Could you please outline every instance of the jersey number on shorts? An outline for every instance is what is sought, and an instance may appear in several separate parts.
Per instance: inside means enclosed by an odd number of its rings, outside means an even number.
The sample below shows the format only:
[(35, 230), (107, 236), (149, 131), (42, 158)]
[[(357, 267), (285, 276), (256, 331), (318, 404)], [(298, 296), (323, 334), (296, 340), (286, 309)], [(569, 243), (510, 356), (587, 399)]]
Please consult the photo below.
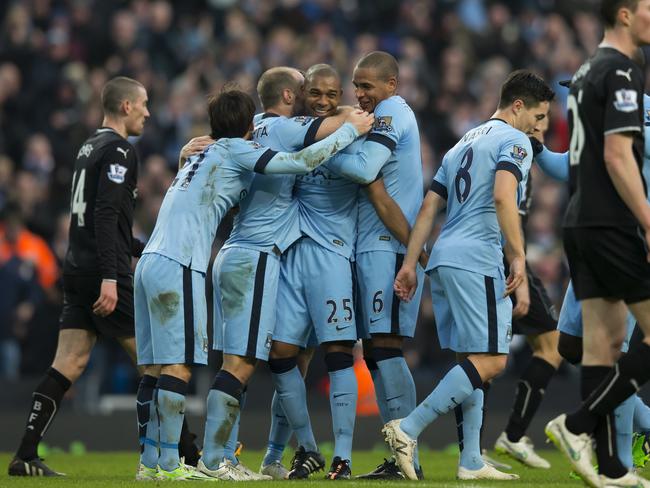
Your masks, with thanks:
[(84, 218), (86, 207), (86, 203), (84, 199), (85, 177), (86, 169), (82, 169), (77, 173), (76, 171), (73, 176), (72, 189), (71, 214), (77, 216), (77, 223), (78, 227), (85, 227), (85, 218)]
[[(469, 172), (473, 159), (473, 150), (471, 145), (464, 154), (459, 168), (455, 178), (455, 189), (458, 202), (462, 204), (468, 198), (471, 188), (471, 176)], [(463, 188), (461, 193), (461, 180), (463, 183)]]
[[(342, 299), (342, 309), (346, 312), (346, 316), (342, 318), (345, 323), (351, 321), (353, 314), (352, 308), (350, 307), (351, 299)], [(332, 309), (326, 323), (334, 323), (338, 322), (338, 317), (336, 319), (337, 305), (335, 300), (327, 300), (325, 304), (330, 305)]]

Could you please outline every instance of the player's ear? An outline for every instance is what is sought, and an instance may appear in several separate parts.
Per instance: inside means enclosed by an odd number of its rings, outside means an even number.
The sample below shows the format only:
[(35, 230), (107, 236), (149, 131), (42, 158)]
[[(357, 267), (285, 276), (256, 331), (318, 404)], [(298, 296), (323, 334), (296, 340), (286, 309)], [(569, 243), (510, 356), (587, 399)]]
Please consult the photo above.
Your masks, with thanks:
[(388, 78), (387, 83), (391, 91), (395, 91), (397, 88), (398, 82), (396, 77), (392, 76)]
[(294, 96), (293, 92), (289, 88), (285, 88), (282, 92), (282, 99), (285, 104), (289, 105), (292, 103)]
[(124, 99), (121, 104), (121, 110), (124, 115), (128, 116), (130, 113), (132, 109), (132, 104), (130, 100), (128, 99)]

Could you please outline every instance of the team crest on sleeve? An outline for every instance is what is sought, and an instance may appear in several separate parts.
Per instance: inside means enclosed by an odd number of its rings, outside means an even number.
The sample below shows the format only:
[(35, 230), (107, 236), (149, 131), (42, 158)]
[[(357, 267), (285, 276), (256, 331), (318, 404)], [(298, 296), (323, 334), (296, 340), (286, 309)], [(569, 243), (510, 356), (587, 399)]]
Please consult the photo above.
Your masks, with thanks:
[(633, 112), (638, 110), (638, 106), (637, 93), (635, 90), (624, 89), (620, 89), (615, 92), (615, 97), (614, 106), (618, 111), (626, 113)]
[(392, 116), (381, 116), (376, 118), (373, 127), (373, 131), (384, 132), (393, 132), (392, 121)]
[(113, 182), (117, 184), (121, 184), (124, 182), (125, 178), (128, 168), (119, 164), (109, 164), (109, 170), (107, 174), (108, 178)]
[(521, 162), (525, 159), (527, 155), (527, 151), (521, 146), (516, 144), (512, 146), (512, 150), (510, 154), (512, 158), (519, 162)]
[(292, 118), (295, 122), (299, 123), (303, 126), (309, 124), (313, 119), (314, 121), (314, 117), (306, 116), (297, 116)]

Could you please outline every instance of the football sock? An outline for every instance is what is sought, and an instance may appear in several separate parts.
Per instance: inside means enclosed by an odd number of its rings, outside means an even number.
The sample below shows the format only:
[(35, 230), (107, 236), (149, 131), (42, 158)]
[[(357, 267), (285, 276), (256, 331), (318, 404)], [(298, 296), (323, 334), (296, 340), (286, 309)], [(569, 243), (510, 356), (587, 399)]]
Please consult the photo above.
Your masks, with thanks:
[(159, 378), (157, 384), (157, 400), (160, 435), (160, 452), (157, 464), (163, 469), (167, 471), (171, 471), (177, 468), (180, 464), (178, 446), (184, 416), (185, 406), (185, 397), (188, 391), (188, 383), (179, 378), (169, 375), (162, 374)]
[(460, 454), (459, 465), (470, 470), (479, 470), (484, 464), (481, 454), (480, 445), (480, 433), (482, 422), (482, 409), (484, 398), (484, 393), (481, 388), (477, 388), (472, 393), (461, 405), (454, 408), (456, 416), (456, 421)]
[(154, 392), (158, 380), (155, 376), (143, 375), (138, 388), (136, 398), (136, 410), (139, 430), (140, 456), (140, 463), (150, 468), (155, 468), (158, 460), (158, 420), (154, 398)]
[(241, 382), (230, 373), (221, 369), (216, 375), (207, 398), (207, 411), (202, 459), (206, 467), (211, 470), (217, 469), (226, 454), (226, 446), (240, 413), (240, 402), (244, 388)]
[(179, 456), (182, 457), (186, 465), (196, 466), (200, 456), (199, 449), (195, 442), (197, 436), (190, 431), (187, 420), (184, 416), (179, 444)]
[(372, 358), (364, 357), (368, 369), (371, 375), (375, 392), (376, 400), (378, 407), (382, 425), (391, 420), (386, 402), (386, 397), (380, 371), (376, 361)]
[(470, 396), (475, 389), (480, 388), (483, 382), (477, 370), (470, 360), (466, 359), (459, 364), (453, 367), (442, 379), (428, 397), (409, 414), (401, 423), (401, 429), (411, 438), (416, 439), (424, 429), (428, 425), (441, 415), (462, 404), (465, 399)]
[(37, 451), (39, 443), (51, 423), (59, 408), (60, 403), (65, 393), (71, 387), (71, 382), (62, 374), (54, 368), (49, 368), (39, 384), (33, 392), (30, 410), (24, 434), (16, 454), (19, 459), (29, 461), (38, 457)]
[(330, 381), (330, 389), (329, 396), (334, 436), (334, 457), (338, 456), (344, 460), (352, 460), (352, 445), (356, 414), (356, 408), (358, 392), (357, 380), (353, 368), (353, 358), (352, 354), (341, 352), (326, 353), (325, 359)]
[(486, 418), (487, 414), (488, 395), (491, 387), (491, 382), (487, 381), (482, 384), (481, 388), (483, 392), (483, 401), (482, 416), (480, 432), (480, 437), (481, 447), (483, 444), (483, 435), (485, 423)]
[(230, 460), (234, 465), (240, 463), (235, 454), (236, 449), (238, 440), (241, 415), (245, 406), (246, 399), (247, 395), (246, 393), (247, 389), (246, 390), (245, 386), (242, 392), (240, 402), (239, 400), (240, 407), (238, 415), (232, 428), (231, 433), (225, 445), (225, 452), (224, 457)]
[[(401, 349), (393, 348), (373, 348), (373, 355), (380, 371), (389, 415), (391, 420), (405, 417), (413, 411), (417, 405), (416, 398), (416, 390), (412, 375), (404, 358)], [(417, 470), (419, 467), (419, 457), (417, 449), (414, 455), (414, 465)]]
[(312, 429), (307, 406), (305, 382), (296, 364), (296, 357), (284, 359), (270, 359), (269, 363), (275, 388), (279, 396), (282, 407), (299, 444), (307, 451), (314, 451), (318, 450)]
[(271, 407), (271, 425), (266, 453), (263, 461), (263, 465), (269, 465), (276, 461), (281, 461), (285, 447), (291, 437), (292, 431), (283, 409), (277, 392), (274, 392)]
[(634, 395), (634, 405), (633, 428), (634, 432), (646, 432), (650, 431), (650, 409), (638, 395)]
[(616, 431), (616, 440), (618, 451), (618, 458), (626, 469), (631, 469), (633, 466), (632, 447), (633, 429), (633, 418), (635, 406), (635, 401), (636, 395), (633, 395), (620, 404), (614, 411), (614, 415)]
[(513, 406), (505, 432), (509, 441), (514, 442), (518, 442), (525, 434), (533, 418), (539, 407), (544, 395), (547, 386), (556, 370), (550, 363), (539, 357), (533, 356), (518, 383), (515, 399)]

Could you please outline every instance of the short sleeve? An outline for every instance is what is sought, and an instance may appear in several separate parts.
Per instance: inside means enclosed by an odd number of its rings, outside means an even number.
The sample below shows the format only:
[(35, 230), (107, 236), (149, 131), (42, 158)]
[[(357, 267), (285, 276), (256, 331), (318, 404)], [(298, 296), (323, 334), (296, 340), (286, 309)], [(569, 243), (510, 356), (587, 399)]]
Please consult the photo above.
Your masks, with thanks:
[(435, 175), (430, 186), (430, 190), (436, 193), (446, 200), (447, 200), (448, 196), (447, 183), (447, 172), (446, 165), (447, 167), (447, 159), (446, 155), (443, 159), (442, 163)]
[(289, 152), (297, 151), (309, 146), (316, 141), (316, 135), (320, 126), (325, 118), (302, 116), (297, 116), (285, 120), (284, 123), (278, 123), (272, 128), (276, 131), (276, 135)]
[(366, 140), (376, 142), (383, 145), (388, 148), (392, 153), (395, 149), (403, 131), (402, 125), (404, 118), (402, 111), (406, 108), (389, 98), (377, 105), (374, 113), (375, 119), (373, 127), (367, 136)]
[(643, 92), (643, 81), (637, 69), (632, 66), (625, 68), (623, 64), (621, 68), (612, 68), (605, 78), (605, 90), (604, 135), (625, 132), (642, 132), (642, 118), (640, 114)]
[(278, 152), (274, 151), (255, 142), (241, 139), (232, 139), (230, 146), (230, 154), (234, 162), (243, 169), (263, 174), (266, 167), (269, 162)]
[(511, 172), (516, 178), (519, 183), (525, 178), (529, 171), (532, 163), (532, 147), (528, 138), (523, 132), (514, 129), (507, 134), (504, 134), (504, 139), (501, 145), (497, 158), (496, 171), (503, 170)]

